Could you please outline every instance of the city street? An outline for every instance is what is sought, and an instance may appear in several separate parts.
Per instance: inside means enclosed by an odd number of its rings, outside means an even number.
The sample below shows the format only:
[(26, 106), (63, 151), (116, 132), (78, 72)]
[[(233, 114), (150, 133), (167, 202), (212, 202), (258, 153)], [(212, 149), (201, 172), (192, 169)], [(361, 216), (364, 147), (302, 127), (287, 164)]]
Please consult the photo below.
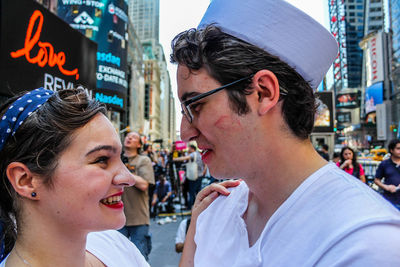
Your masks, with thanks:
[(149, 264), (153, 267), (174, 267), (178, 266), (181, 254), (175, 253), (175, 238), (178, 227), (182, 219), (186, 217), (181, 217), (178, 212), (176, 222), (172, 222), (161, 225), (156, 222), (162, 218), (151, 219), (150, 231), (152, 235), (152, 250), (149, 256)]

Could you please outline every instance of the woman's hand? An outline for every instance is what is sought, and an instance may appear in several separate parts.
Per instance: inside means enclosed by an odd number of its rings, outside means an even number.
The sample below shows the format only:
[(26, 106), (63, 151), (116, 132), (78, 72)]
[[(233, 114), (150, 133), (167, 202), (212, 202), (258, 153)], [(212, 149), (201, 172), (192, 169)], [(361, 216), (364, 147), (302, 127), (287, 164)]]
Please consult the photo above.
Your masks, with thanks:
[(227, 180), (220, 183), (215, 183), (211, 184), (203, 189), (197, 194), (195, 202), (192, 209), (192, 222), (197, 220), (198, 215), (203, 211), (220, 195), (224, 195), (226, 196), (230, 194), (230, 192), (226, 189), (231, 187), (235, 187), (239, 185), (241, 181), (239, 180)]
[(350, 159), (346, 159), (348, 160), (345, 160), (343, 164), (341, 166), (342, 169), (347, 168), (345, 167), (350, 168), (351, 168), (352, 164), (352, 160)]

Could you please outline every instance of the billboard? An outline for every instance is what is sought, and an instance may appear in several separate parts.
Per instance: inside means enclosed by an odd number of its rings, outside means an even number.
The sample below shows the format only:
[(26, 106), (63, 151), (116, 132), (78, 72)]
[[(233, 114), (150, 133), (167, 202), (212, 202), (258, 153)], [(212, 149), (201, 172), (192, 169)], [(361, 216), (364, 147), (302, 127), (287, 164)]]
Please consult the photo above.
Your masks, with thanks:
[(313, 132), (316, 133), (333, 132), (334, 120), (333, 113), (334, 115), (333, 106), (333, 92), (331, 91), (326, 91), (322, 92), (317, 92), (315, 93), (318, 99), (319, 105), (317, 109), (317, 112), (314, 125), (314, 129)]
[(80, 31), (98, 44), (96, 77), (97, 81), (96, 99), (117, 110), (124, 111), (126, 106), (128, 87), (127, 43), (128, 39), (128, 25), (129, 21), (127, 13), (128, 9), (128, 3), (124, 0), (101, 0), (95, 1), (59, 0), (58, 5), (58, 15), (74, 28)]
[(366, 88), (365, 103), (365, 114), (367, 114), (376, 111), (376, 105), (384, 103), (383, 102), (383, 82), (378, 82)]
[(340, 125), (341, 124), (351, 123), (351, 112), (337, 112), (336, 115), (337, 121)]
[(30, 90), (41, 87), (51, 90), (56, 90), (75, 87), (80, 85), (93, 90), (96, 86), (96, 59), (97, 45), (79, 32), (73, 29), (65, 22), (39, 4), (31, 0), (2, 0), (0, 4), (0, 26), (1, 30), (0, 47), (0, 95), (10, 96), (22, 91)]
[(336, 95), (336, 108), (357, 108), (358, 106), (358, 93), (354, 92), (350, 93), (340, 93)]
[(364, 54), (366, 58), (366, 82), (368, 87), (375, 83), (384, 81), (384, 64), (383, 57), (382, 32), (378, 32), (378, 33), (371, 36), (367, 41), (363, 43), (363, 49), (366, 49)]

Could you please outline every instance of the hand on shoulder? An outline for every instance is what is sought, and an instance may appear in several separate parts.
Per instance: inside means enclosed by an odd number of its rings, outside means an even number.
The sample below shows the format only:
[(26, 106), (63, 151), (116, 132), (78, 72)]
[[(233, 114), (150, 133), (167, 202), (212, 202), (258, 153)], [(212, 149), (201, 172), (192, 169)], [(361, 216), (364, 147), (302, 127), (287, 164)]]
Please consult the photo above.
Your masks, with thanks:
[(226, 188), (235, 187), (239, 185), (241, 181), (239, 180), (227, 180), (220, 183), (214, 183), (208, 186), (203, 189), (198, 193), (194, 204), (192, 210), (192, 221), (196, 221), (199, 214), (203, 211), (220, 195), (224, 195), (226, 196), (230, 194), (229, 190)]

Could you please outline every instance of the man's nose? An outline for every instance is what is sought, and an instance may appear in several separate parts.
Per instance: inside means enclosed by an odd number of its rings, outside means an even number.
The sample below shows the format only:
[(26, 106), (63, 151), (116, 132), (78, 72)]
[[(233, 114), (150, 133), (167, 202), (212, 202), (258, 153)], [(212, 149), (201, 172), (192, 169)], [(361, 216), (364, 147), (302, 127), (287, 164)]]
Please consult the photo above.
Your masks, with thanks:
[(187, 142), (197, 137), (199, 133), (199, 132), (192, 122), (191, 124), (185, 116), (183, 116), (181, 120), (181, 128), (180, 126), (181, 132), (181, 137), (182, 141)]

